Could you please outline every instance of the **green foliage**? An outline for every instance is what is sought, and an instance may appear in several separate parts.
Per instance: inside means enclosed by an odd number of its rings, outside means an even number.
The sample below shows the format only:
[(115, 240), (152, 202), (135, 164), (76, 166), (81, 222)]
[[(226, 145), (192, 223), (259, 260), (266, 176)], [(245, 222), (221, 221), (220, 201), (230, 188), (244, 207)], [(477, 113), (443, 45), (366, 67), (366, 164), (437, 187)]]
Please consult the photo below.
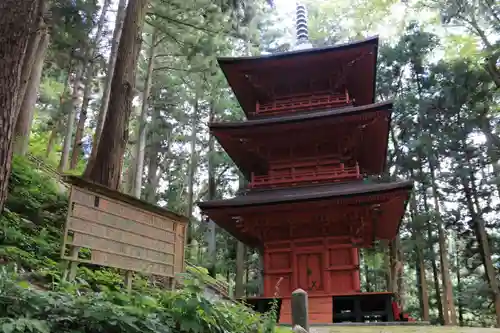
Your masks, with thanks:
[(19, 283), (18, 276), (11, 274), (4, 269), (0, 274), (0, 323), (3, 332), (108, 332), (221, 332), (261, 332), (262, 325), (259, 317), (242, 305), (210, 301), (201, 296), (200, 289), (193, 285), (179, 291), (171, 292), (152, 290), (147, 294), (142, 291), (128, 294), (121, 291), (111, 291), (96, 293), (89, 292), (82, 296), (64, 291), (38, 291), (25, 283)]
[[(269, 321), (242, 305), (229, 302), (213, 301), (203, 297), (203, 286), (210, 278), (202, 269), (198, 269), (195, 278), (192, 273), (183, 279), (184, 289), (175, 291), (165, 291), (151, 285), (146, 277), (136, 275), (134, 281), (134, 292), (126, 292), (123, 285), (123, 275), (117, 270), (82, 265), (79, 269), (75, 283), (69, 283), (61, 280), (66, 267), (59, 260), (63, 224), (67, 202), (65, 195), (60, 193), (51, 179), (28, 160), (15, 156), (11, 181), (11, 194), (7, 203), (7, 208), (0, 217), (0, 261), (8, 263), (0, 268), (0, 333), (30, 332), (35, 333), (62, 332), (121, 332), (188, 332), (192, 333), (205, 332), (223, 333), (230, 332), (270, 332), (263, 323)], [(13, 264), (19, 268), (11, 270)]]
[(46, 174), (41, 172), (33, 163), (22, 157), (14, 156), (12, 171), (9, 183), (9, 196), (6, 204), (10, 211), (16, 212), (36, 223), (49, 223), (52, 225), (58, 221), (62, 220), (66, 213), (67, 205), (67, 200), (65, 196), (58, 191), (57, 185), (51, 177)]

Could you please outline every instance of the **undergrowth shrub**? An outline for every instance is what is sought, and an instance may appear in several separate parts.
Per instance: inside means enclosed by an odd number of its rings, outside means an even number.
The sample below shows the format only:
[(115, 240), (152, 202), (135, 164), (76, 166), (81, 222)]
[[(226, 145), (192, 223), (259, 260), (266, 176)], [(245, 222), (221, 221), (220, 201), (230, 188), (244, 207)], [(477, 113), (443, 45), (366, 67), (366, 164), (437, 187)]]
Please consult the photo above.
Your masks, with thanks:
[(242, 332), (265, 333), (278, 331), (275, 324), (275, 310), (262, 316), (253, 312), (243, 305), (209, 300), (203, 296), (203, 283), (207, 277), (198, 275), (183, 279), (185, 288), (175, 291), (163, 290), (151, 284), (146, 276), (134, 275), (134, 292), (126, 292), (123, 285), (123, 275), (119, 270), (80, 264), (75, 282), (69, 283), (61, 280), (66, 264), (60, 260), (60, 247), (68, 203), (66, 195), (57, 185), (53, 179), (28, 160), (15, 156), (10, 183), (10, 192), (4, 212), (0, 216), (0, 262), (4, 262), (0, 269), (0, 333), (16, 333), (20, 332), (43, 333), (55, 332), (60, 333), (119, 333), (151, 332), (232, 333)]

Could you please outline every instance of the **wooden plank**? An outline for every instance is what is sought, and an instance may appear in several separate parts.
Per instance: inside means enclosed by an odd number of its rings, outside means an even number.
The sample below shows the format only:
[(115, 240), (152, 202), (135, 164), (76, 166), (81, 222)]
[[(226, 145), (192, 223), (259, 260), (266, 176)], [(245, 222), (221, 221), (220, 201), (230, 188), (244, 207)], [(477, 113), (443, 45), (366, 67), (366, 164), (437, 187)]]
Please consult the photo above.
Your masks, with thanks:
[[(108, 196), (104, 195), (109, 189), (96, 192), (73, 185), (71, 189), (70, 201), (65, 229), (64, 246), (61, 252), (61, 258), (76, 262), (80, 262), (169, 277), (173, 277), (178, 272), (184, 271), (184, 250), (186, 227), (184, 221), (173, 214), (160, 215), (161, 209), (146, 210), (144, 205), (134, 206), (135, 201), (131, 200), (120, 201), (121, 195), (115, 194)], [(73, 248), (85, 248), (90, 250), (91, 260), (65, 255), (67, 244)]]
[(137, 258), (126, 257), (114, 254), (97, 251), (92, 251), (92, 263), (103, 266), (113, 267), (123, 269), (135, 271), (140, 272), (147, 274), (154, 274), (162, 276), (174, 276), (174, 270), (172, 265), (163, 264), (145, 261)]
[(156, 251), (152, 249), (144, 248), (99, 237), (87, 234), (75, 233), (73, 239), (70, 244), (76, 246), (99, 250), (101, 252), (118, 254), (133, 258), (141, 259), (147, 261), (161, 263), (173, 263), (173, 254)]
[(173, 242), (158, 240), (152, 238), (107, 226), (97, 222), (88, 221), (70, 217), (67, 223), (68, 229), (77, 233), (91, 235), (96, 235), (101, 238), (112, 240), (116, 242), (138, 246), (146, 249), (150, 249), (165, 253), (172, 253), (174, 250), (174, 246)]
[(68, 175), (64, 176), (64, 180), (68, 183), (72, 185), (72, 191), (76, 190), (105, 197), (141, 210), (151, 213), (153, 213), (180, 223), (187, 224), (188, 222), (188, 218), (184, 216), (175, 213), (166, 209), (134, 197), (106, 187), (102, 185), (88, 181), (80, 177)]
[(84, 221), (89, 221), (116, 229), (116, 230), (127, 231), (127, 235), (130, 233), (161, 241), (173, 243), (175, 239), (175, 233), (170, 231), (160, 229), (148, 226), (144, 224), (135, 222), (135, 221), (100, 210), (75, 204), (71, 216)]

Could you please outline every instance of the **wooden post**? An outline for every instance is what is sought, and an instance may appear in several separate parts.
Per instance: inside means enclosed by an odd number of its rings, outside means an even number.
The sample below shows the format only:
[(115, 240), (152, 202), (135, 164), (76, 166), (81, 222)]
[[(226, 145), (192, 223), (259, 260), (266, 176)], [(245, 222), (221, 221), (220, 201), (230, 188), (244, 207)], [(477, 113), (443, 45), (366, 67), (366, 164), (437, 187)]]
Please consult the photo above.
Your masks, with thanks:
[(292, 321), (292, 327), (301, 326), (304, 330), (309, 331), (308, 314), (308, 296), (307, 292), (301, 289), (296, 289), (292, 294), (291, 299)]
[(129, 293), (132, 289), (133, 277), (133, 272), (127, 269), (125, 279), (125, 284), (128, 292), (129, 290)]
[(80, 247), (74, 246), (71, 249), (71, 255), (72, 259), (76, 259), (75, 260), (70, 262), (70, 266), (68, 278), (68, 282), (71, 282), (75, 280), (77, 274), (78, 266), (78, 262), (76, 261), (77, 260), (79, 255)]

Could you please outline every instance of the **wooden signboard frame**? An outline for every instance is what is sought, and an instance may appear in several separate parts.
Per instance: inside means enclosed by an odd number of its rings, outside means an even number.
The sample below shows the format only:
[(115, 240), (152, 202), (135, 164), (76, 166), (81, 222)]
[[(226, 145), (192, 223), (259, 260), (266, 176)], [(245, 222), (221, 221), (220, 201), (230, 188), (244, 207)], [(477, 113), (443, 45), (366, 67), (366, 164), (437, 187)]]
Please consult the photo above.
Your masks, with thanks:
[(77, 263), (85, 263), (127, 270), (127, 285), (131, 288), (131, 272), (137, 272), (171, 278), (172, 286), (175, 276), (185, 270), (184, 251), (188, 219), (165, 209), (136, 198), (74, 176), (66, 176), (65, 181), (71, 184), (68, 212), (65, 226), (63, 244), (61, 251), (61, 258), (72, 262), (68, 278), (72, 280), (76, 275)]

